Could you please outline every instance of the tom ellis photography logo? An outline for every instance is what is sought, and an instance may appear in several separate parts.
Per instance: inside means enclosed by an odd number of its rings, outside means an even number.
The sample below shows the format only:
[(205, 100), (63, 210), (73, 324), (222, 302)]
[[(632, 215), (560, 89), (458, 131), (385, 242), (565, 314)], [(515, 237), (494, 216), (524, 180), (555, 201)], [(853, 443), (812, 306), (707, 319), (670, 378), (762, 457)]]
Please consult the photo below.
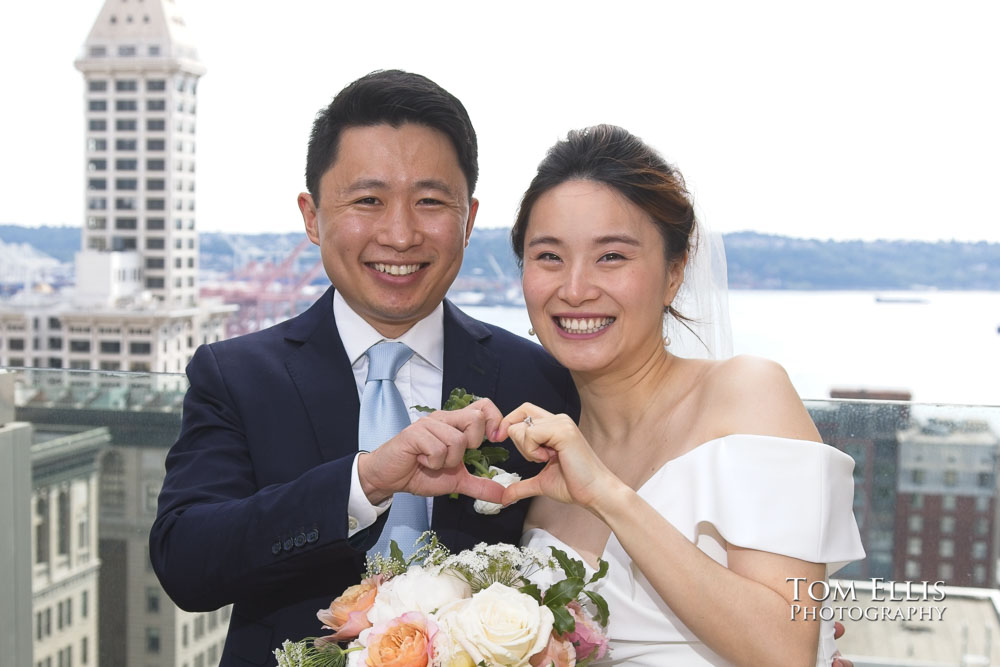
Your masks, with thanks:
[(859, 603), (858, 590), (855, 581), (814, 581), (807, 583), (809, 579), (794, 577), (785, 580), (793, 585), (793, 602), (790, 606), (791, 620), (858, 621), (929, 621), (942, 620), (947, 607), (934, 604), (945, 601), (944, 581), (888, 581), (881, 578), (871, 578), (871, 592), (864, 591), (863, 600)]

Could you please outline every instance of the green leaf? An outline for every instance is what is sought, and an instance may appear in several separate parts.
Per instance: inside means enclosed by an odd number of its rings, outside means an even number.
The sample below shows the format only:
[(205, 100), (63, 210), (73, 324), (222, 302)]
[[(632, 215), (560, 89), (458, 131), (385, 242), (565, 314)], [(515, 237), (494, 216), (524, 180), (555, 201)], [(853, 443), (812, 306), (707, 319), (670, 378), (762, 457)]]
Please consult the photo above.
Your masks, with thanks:
[(599, 559), (599, 568), (587, 583), (591, 584), (597, 581), (607, 575), (609, 566), (608, 562), (602, 559)]
[(585, 577), (586, 573), (585, 567), (582, 561), (571, 558), (563, 551), (553, 546), (550, 548), (554, 556), (568, 577), (582, 579)]
[(541, 591), (537, 585), (533, 583), (529, 583), (519, 588), (519, 592), (526, 594), (535, 599), (538, 603), (542, 604), (542, 595)]
[(390, 550), (389, 555), (391, 560), (405, 566), (406, 563), (404, 555), (402, 551), (395, 540), (390, 540)]
[(497, 446), (483, 446), (476, 450), (466, 450), (469, 451), (476, 451), (480, 452), (486, 462), (486, 466), (494, 465), (508, 460), (509, 456), (509, 452), (506, 448)]
[(571, 601), (576, 600), (584, 587), (584, 581), (580, 578), (576, 578), (570, 577), (554, 584), (548, 588), (545, 594), (544, 603), (553, 610), (557, 607), (564, 606)]
[(432, 413), (436, 411), (428, 406), (420, 405), (412, 406), (412, 409), (422, 412), (427, 413)]
[(597, 611), (596, 619), (602, 626), (606, 627), (609, 619), (609, 608), (607, 602), (600, 594), (590, 591), (584, 591), (584, 593), (596, 607)]
[(555, 608), (548, 606), (552, 611), (554, 618), (553, 627), (558, 634), (564, 634), (572, 632), (575, 628), (575, 620), (571, 614), (564, 605)]

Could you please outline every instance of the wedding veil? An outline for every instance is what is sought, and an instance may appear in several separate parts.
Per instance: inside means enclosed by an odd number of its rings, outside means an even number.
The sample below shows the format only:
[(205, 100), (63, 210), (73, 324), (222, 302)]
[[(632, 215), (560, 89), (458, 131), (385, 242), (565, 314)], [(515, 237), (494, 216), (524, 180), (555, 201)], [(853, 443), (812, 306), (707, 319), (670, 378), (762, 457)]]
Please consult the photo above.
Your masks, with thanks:
[(672, 304), (673, 308), (689, 319), (685, 321), (668, 315), (664, 322), (664, 333), (669, 342), (668, 351), (680, 357), (693, 358), (724, 359), (732, 356), (732, 335), (728, 304), (727, 262), (722, 235), (707, 229), (699, 217), (685, 270), (684, 280)]

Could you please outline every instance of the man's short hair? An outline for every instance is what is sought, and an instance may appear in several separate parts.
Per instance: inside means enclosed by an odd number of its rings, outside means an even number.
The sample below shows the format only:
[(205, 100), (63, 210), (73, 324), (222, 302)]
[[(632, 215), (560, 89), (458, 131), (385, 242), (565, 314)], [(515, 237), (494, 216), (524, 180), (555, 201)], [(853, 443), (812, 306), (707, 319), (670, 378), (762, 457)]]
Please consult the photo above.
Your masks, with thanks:
[(459, 165), (467, 180), (469, 197), (472, 197), (478, 177), (478, 150), (476, 134), (466, 109), (457, 98), (426, 77), (398, 70), (379, 70), (360, 78), (343, 89), (328, 106), (318, 113), (313, 125), (308, 147), (306, 171), (306, 186), (315, 204), (319, 206), (320, 182), (323, 175), (336, 162), (341, 131), (353, 127), (363, 127), (384, 124), (397, 128), (408, 122), (423, 125), (442, 132), (449, 138), (457, 154)]

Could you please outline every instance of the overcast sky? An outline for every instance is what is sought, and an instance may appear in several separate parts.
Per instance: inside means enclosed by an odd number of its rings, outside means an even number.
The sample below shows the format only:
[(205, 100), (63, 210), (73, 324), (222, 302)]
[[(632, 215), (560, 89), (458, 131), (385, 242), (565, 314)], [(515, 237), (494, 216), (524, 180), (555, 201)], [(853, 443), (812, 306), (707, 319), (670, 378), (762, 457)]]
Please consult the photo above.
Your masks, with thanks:
[[(306, 140), (313, 116), (341, 87), (372, 69), (397, 67), (426, 74), (464, 100), (480, 136), (480, 226), (509, 226), (521, 194), (546, 148), (569, 129), (606, 121), (625, 126), (656, 147), (685, 174), (704, 220), (718, 232), (746, 230), (813, 238), (1000, 240), (1000, 3), (996, 2), (605, 2), (394, 2), (179, 0), (209, 72), (200, 83), (198, 113), (198, 225), (203, 231), (294, 231), (302, 228), (294, 198), (301, 189)], [(83, 84), (73, 63), (104, 0), (59, 0), (47, 2), (7, 2), (0, 11), (0, 56), (4, 101), (0, 108), (0, 223), (80, 225), (83, 215)]]

